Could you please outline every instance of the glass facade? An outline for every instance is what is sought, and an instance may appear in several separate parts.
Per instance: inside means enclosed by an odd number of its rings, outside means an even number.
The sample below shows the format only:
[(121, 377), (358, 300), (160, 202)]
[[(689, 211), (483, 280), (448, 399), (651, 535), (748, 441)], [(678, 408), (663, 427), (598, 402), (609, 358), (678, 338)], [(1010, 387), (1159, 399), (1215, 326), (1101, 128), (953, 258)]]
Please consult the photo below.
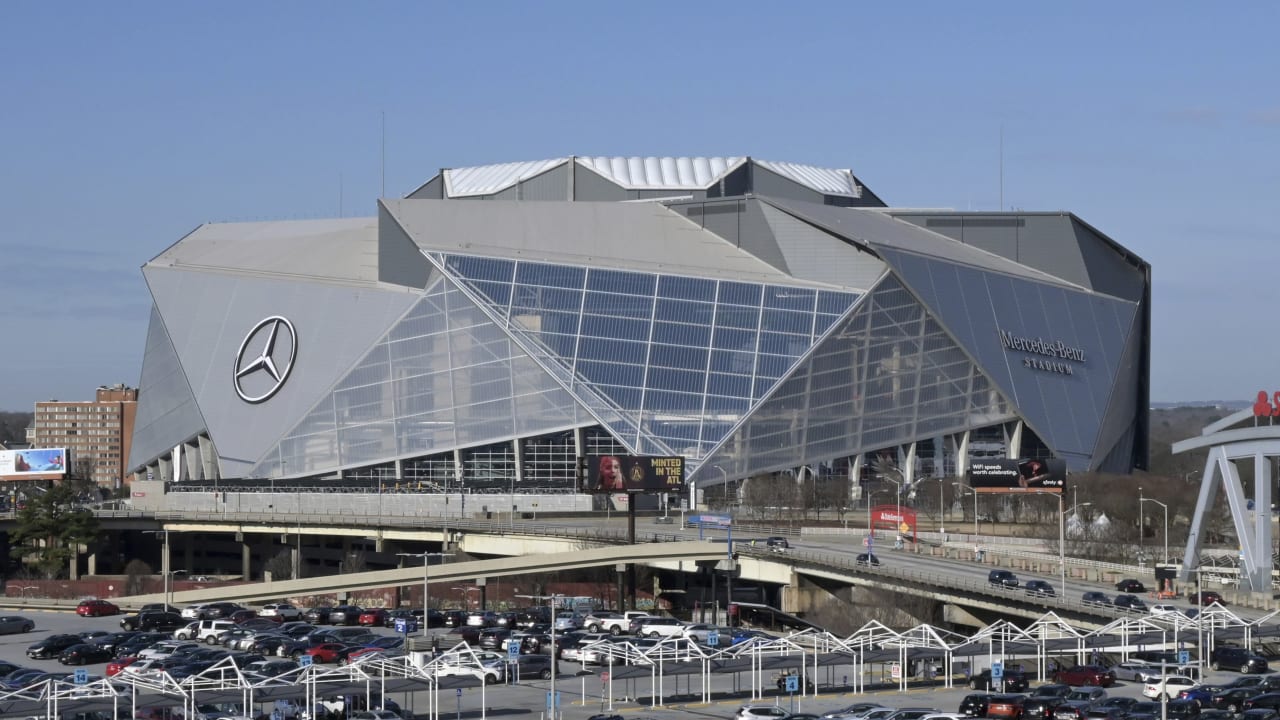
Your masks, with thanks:
[(255, 476), (328, 472), (340, 467), (385, 462), (387, 458), (434, 454), (450, 448), (470, 447), (592, 422), (572, 397), (453, 284), (441, 277), (431, 284), (422, 298), (337, 384), (252, 471)]
[(1014, 408), (894, 277), (886, 276), (741, 426), (734, 429), (724, 444), (699, 466), (695, 479), (718, 480), (722, 468), (729, 477), (747, 477), (758, 472), (786, 469), (996, 423), (1015, 418)]
[[(907, 253), (886, 250), (882, 253), (938, 319), (982, 366), (999, 389), (1017, 406), (1024, 420), (1072, 470), (1087, 470), (1100, 449), (1095, 447), (1118, 376), (1127, 338), (1133, 331), (1138, 304), (1121, 299), (1033, 281)], [(1001, 332), (1058, 344), (1083, 352), (1083, 360), (1066, 360), (1004, 347)]]
[(473, 291), (488, 306), (496, 319), (518, 337), (634, 452), (642, 454), (681, 454), (695, 459), (703, 456), (768, 393), (806, 350), (857, 300), (857, 294), (804, 287), (752, 283), (459, 255), (434, 256), (443, 270)]

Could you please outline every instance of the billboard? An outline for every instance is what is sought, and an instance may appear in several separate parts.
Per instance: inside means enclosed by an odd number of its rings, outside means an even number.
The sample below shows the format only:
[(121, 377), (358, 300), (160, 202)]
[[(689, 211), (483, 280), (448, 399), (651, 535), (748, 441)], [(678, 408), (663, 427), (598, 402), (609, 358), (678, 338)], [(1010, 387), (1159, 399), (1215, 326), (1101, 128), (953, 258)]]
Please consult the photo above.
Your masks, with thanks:
[(586, 465), (583, 492), (594, 493), (645, 493), (682, 492), (684, 487), (684, 456), (663, 457), (655, 456), (591, 455), (585, 458)]
[(968, 476), (971, 487), (979, 493), (1062, 492), (1065, 484), (1066, 465), (1064, 460), (1054, 459), (1039, 460), (1033, 459), (983, 459), (971, 461)]
[(917, 515), (914, 509), (898, 505), (882, 505), (871, 508), (871, 520), (872, 528), (888, 528), (902, 535), (915, 535), (917, 524)]
[(67, 454), (65, 448), (41, 448), (43, 449), (9, 450), (0, 450), (0, 476), (9, 476), (65, 474)]

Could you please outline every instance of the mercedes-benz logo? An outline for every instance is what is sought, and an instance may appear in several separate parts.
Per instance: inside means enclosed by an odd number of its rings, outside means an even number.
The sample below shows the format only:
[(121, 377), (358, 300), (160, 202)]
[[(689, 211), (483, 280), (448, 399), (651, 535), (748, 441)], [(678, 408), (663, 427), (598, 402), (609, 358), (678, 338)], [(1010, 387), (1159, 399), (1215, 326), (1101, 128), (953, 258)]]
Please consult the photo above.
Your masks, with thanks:
[(297, 335), (291, 322), (282, 316), (270, 316), (258, 322), (244, 338), (237, 354), (233, 373), (234, 385), (237, 395), (245, 402), (254, 404), (266, 401), (279, 391), (291, 372), (297, 349)]

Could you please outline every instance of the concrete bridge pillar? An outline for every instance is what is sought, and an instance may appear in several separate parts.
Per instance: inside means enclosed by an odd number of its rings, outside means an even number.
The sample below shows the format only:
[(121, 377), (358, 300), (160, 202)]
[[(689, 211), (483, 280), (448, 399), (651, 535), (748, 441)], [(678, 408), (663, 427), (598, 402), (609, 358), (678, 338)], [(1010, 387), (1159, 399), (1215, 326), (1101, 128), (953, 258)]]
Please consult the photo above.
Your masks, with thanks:
[(242, 557), (241, 568), (242, 579), (248, 581), (250, 578), (252, 554), (252, 549), (250, 543), (246, 537), (241, 542)]

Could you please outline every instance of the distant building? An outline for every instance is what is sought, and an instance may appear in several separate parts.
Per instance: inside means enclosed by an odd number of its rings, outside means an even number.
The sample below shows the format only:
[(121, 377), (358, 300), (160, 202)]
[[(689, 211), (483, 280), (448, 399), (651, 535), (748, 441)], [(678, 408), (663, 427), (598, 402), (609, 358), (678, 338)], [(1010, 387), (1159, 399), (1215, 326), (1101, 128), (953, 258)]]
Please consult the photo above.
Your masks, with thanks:
[(71, 402), (53, 400), (35, 403), (33, 426), (28, 429), (28, 440), (32, 448), (66, 448), (71, 463), (67, 470), (73, 475), (80, 475), (84, 469), (99, 486), (115, 488), (128, 481), (124, 471), (124, 465), (131, 445), (137, 405), (137, 389), (118, 384), (97, 388), (95, 400)]

